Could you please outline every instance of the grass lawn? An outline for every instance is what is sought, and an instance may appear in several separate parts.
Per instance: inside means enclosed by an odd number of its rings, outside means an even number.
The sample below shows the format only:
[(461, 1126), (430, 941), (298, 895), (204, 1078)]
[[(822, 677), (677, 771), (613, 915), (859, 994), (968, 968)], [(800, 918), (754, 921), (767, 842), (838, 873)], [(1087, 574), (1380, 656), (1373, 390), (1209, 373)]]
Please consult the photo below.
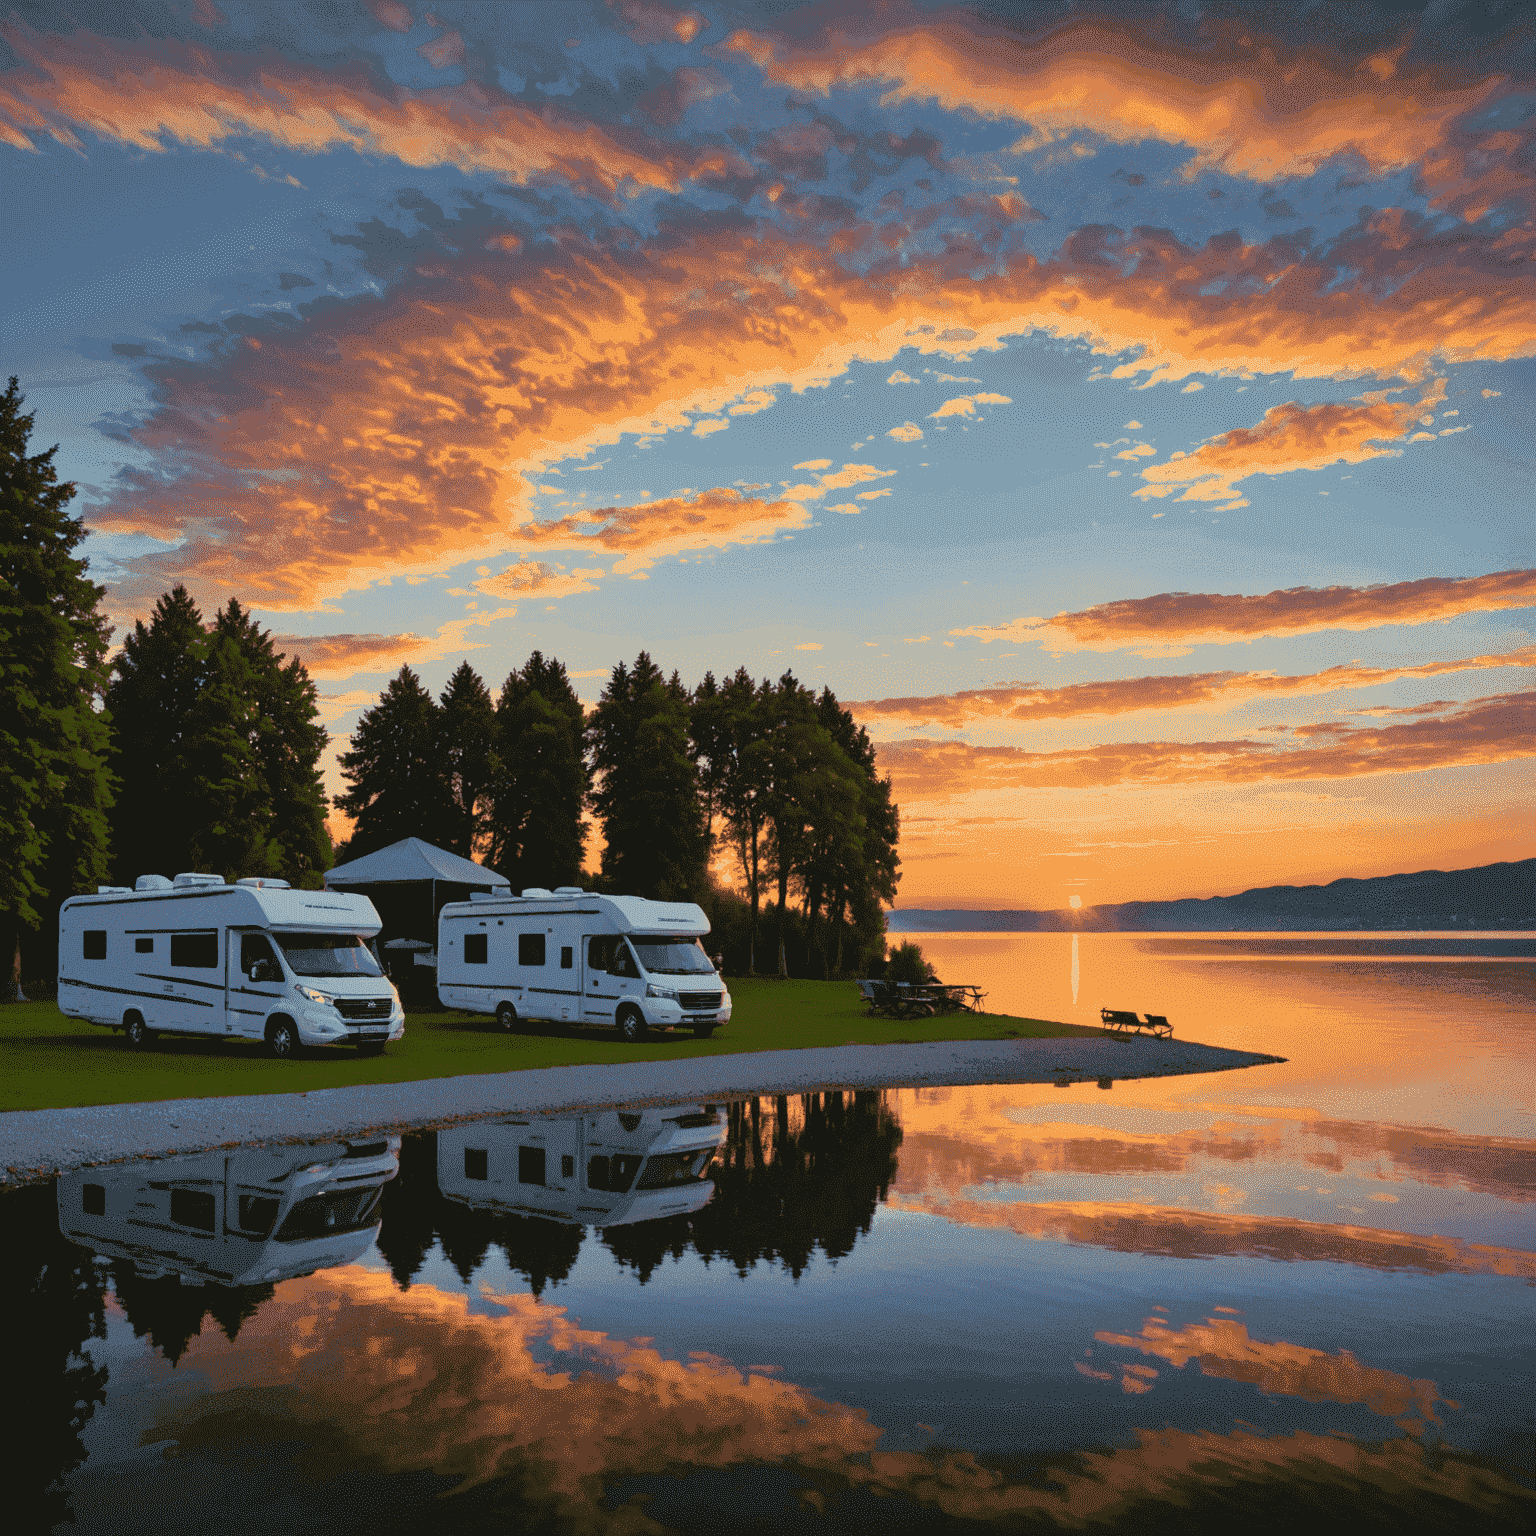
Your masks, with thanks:
[(381, 1056), (363, 1057), (349, 1047), (309, 1051), (290, 1061), (271, 1061), (256, 1042), (161, 1038), (135, 1052), (119, 1033), (68, 1018), (51, 1002), (0, 1005), (0, 1109), (9, 1110), (147, 1101), (159, 1099), (285, 1092), (567, 1065), (583, 1065), (849, 1044), (1099, 1035), (1100, 1030), (1001, 1015), (967, 1013), (903, 1022), (868, 1017), (852, 982), (732, 980), (733, 1020), (707, 1041), (669, 1032), (629, 1046), (614, 1031), (570, 1025), (525, 1025), (523, 1033), (504, 1034), (488, 1019), (455, 1011), (408, 1014), (405, 1037)]

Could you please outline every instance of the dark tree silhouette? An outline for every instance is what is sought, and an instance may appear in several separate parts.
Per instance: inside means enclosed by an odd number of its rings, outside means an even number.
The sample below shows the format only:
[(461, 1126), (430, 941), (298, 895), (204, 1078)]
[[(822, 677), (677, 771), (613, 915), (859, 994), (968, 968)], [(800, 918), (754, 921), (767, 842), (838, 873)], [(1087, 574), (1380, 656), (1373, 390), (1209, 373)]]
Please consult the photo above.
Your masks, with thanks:
[(351, 750), (340, 757), (342, 772), (351, 787), (333, 803), (353, 818), (353, 833), (338, 858), (353, 860), (413, 835), (438, 844), (449, 834), (453, 802), (440, 752), (440, 709), (408, 665), (388, 684), (377, 705), (363, 713), (351, 738)]
[(600, 780), (592, 801), (605, 833), (602, 875), (609, 889), (664, 900), (694, 900), (706, 890), (708, 850), (696, 768), (690, 756), (688, 732), (689, 697), (676, 675), (667, 680), (642, 650), (632, 670), (618, 663), (588, 725), (594, 766)]
[(440, 760), (446, 773), (449, 804), (442, 845), (462, 857), (472, 858), (487, 828), (489, 792), (495, 773), (496, 713), (486, 684), (466, 661), (455, 670), (440, 700)]
[(105, 654), (111, 630), (97, 608), (105, 589), (86, 579), (86, 562), (72, 555), (84, 532), (67, 510), (76, 487), (58, 481), (53, 462), (56, 447), (38, 455), (27, 453), (34, 415), (23, 412), (18, 380), (13, 376), (0, 400), (0, 995), (13, 995), (26, 935), (28, 975), (53, 978), (58, 909), (61, 900), (91, 887), (106, 874), (111, 780), (107, 720), (99, 708), (106, 683)]
[(65, 1479), (87, 1459), (81, 1436), (93, 1413), (105, 1400), (108, 1370), (94, 1365), (84, 1349), (90, 1339), (105, 1339), (105, 1315), (101, 1283), (89, 1251), (66, 1240), (60, 1233), (53, 1184), (29, 1185), (0, 1195), (0, 1227), (6, 1234), (7, 1258), (0, 1270), (0, 1304), (15, 1323), (7, 1343), (6, 1374), (14, 1406), (7, 1435), (6, 1521), (10, 1529), (41, 1532), (73, 1519)]
[(561, 662), (534, 651), (524, 666), (507, 677), (496, 708), (496, 770), (489, 817), (489, 862), (517, 889), (581, 884), (584, 855), (583, 815), (591, 783), (585, 757), (584, 712)]

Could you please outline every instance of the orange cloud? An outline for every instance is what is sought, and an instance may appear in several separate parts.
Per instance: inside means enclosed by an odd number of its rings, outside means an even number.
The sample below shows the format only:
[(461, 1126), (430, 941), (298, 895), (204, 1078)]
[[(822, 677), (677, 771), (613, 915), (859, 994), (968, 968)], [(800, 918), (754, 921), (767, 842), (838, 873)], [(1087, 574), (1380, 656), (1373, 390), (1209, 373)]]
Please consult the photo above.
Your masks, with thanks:
[[(79, 150), (78, 129), (146, 151), (162, 152), (169, 141), (210, 150), (242, 137), (260, 138), (310, 155), (345, 148), (418, 166), (452, 165), (463, 171), (494, 174), (516, 184), (551, 176), (614, 196), (626, 181), (675, 191), (686, 170), (678, 152), (592, 123), (529, 109), (501, 93), (473, 84), (409, 92), (362, 67), (324, 71), (269, 51), (258, 56), (216, 51), (170, 39), (119, 40), (78, 32), (67, 35), (37, 34), (11, 21), (0, 32), (24, 65), (0, 76), (0, 139), (20, 149), (33, 149), (28, 133), (43, 132)], [(439, 67), (463, 52), (451, 32), (422, 50)]]
[(1406, 678), (1425, 677), (1492, 668), (1536, 666), (1536, 646), (1506, 653), (1408, 666), (1374, 667), (1355, 661), (1309, 674), (1285, 676), (1269, 672), (1221, 672), (1133, 678), (1072, 685), (1060, 688), (1014, 687), (968, 690), (952, 694), (853, 702), (847, 706), (862, 722), (886, 722), (911, 726), (938, 725), (960, 728), (977, 722), (998, 723), (1115, 715), (1138, 712), (1228, 706), (1255, 698), (1299, 697), (1376, 686)]
[[(387, 574), (498, 555), (513, 547), (526, 475), (632, 436), (692, 428), (696, 419), (766, 390), (826, 383), (858, 360), (889, 361), (905, 348), (946, 356), (1003, 346), (1003, 338), (1038, 331), (1081, 338), (1100, 351), (1140, 353), (1114, 370), (1168, 378), (1195, 371), (1331, 372), (1412, 370), (1433, 354), (1497, 356), (1536, 350), (1536, 297), (1479, 268), (1475, 242), (1428, 235), (1388, 254), (1413, 263), (1382, 298), (1368, 280), (1385, 260), (1380, 229), (1360, 233), (1351, 280), (1286, 246), (1245, 247), (1223, 236), (1194, 251), (1155, 231), (1124, 239), (1105, 231), (1078, 231), (1049, 263), (1026, 255), (978, 277), (968, 257), (937, 256), (851, 272), (822, 243), (797, 241), (764, 226), (699, 228), (688, 240), (649, 248), (580, 240), (446, 256), (382, 296), (364, 295), (225, 348), (209, 362), (153, 361), (145, 366), (156, 404), (132, 438), (157, 461), (154, 472), (125, 469), (90, 523), (148, 533), (180, 547), (135, 561), (114, 595), (119, 611), (135, 612), (177, 578), (208, 601), (236, 591), (265, 608), (307, 608)], [(787, 496), (820, 495), (833, 478)]]
[(478, 580), (474, 584), (476, 590), (492, 595), (507, 598), (540, 597), (557, 598), (599, 590), (596, 583), (605, 573), (601, 568), (580, 568), (570, 571), (557, 570), (545, 563), (523, 560), (498, 573)]
[(724, 47), (751, 58), (772, 83), (823, 96), (835, 89), (883, 85), (882, 105), (931, 100), (947, 110), (1031, 125), (1014, 150), (1028, 152), (1084, 130), (1121, 145), (1156, 140), (1193, 149), (1186, 176), (1214, 169), (1260, 181), (1310, 174), (1340, 154), (1358, 156), (1377, 175), (1405, 169), (1443, 150), (1454, 122), (1487, 103), (1504, 84), (1498, 77), (1452, 86), (1427, 74), (1399, 77), (1395, 55), (1377, 55), (1351, 69), (1314, 56), (1294, 55), (1254, 37), (1229, 34), (1198, 50), (1163, 46), (1093, 22), (1067, 26), (1026, 42), (1011, 30), (953, 17), (892, 28), (874, 35), (868, 22), (834, 23), (809, 43), (738, 30)]
[(1536, 691), (1480, 699), (1443, 716), (1390, 725), (1329, 729), (1324, 745), (1296, 747), (1248, 741), (1114, 743), (1035, 754), (1016, 747), (916, 740), (879, 745), (881, 771), (891, 774), (899, 802), (949, 798), (982, 790), (1099, 787), (1128, 783), (1244, 783), (1336, 779), (1495, 763), (1536, 757)]
[(275, 634), (271, 638), (280, 654), (303, 663), (313, 677), (340, 678), (360, 672), (388, 672), (418, 657), (433, 644), (430, 639), (411, 633), (389, 635), (344, 633), (309, 637)]
[(1536, 606), (1536, 569), (1520, 569), (1467, 578), (1434, 578), (1368, 587), (1291, 588), (1260, 595), (1169, 593), (1145, 598), (1119, 600), (1074, 613), (1020, 619), (1002, 626), (979, 626), (949, 631), (953, 636), (972, 636), (983, 641), (1038, 642), (1052, 651), (1113, 650), (1136, 646), (1155, 648), (1142, 654), (1178, 654), (1194, 644), (1222, 644), (1330, 630), (1363, 630), (1392, 625), (1416, 625), (1473, 613)]
[(1378, 395), (1361, 400), (1304, 407), (1292, 401), (1270, 409), (1257, 427), (1235, 429), (1207, 441), (1191, 453), (1176, 453), (1164, 464), (1147, 466), (1140, 475), (1147, 484), (1132, 493), (1138, 497), (1164, 498), (1182, 486), (1178, 500), (1225, 501), (1240, 495), (1237, 483), (1253, 475), (1277, 475), (1300, 470), (1319, 470), (1335, 463), (1359, 463), (1371, 458), (1401, 454), (1401, 449), (1382, 445), (1414, 432), (1424, 414), (1445, 399), (1445, 379), (1441, 379), (1416, 402), (1393, 402)]
[[(613, 568), (613, 574), (626, 575), (645, 569), (664, 556), (692, 550), (769, 542), (785, 531), (808, 526), (812, 515), (799, 501), (787, 499), (770, 502), (723, 487), (684, 497), (661, 499), (625, 508), (612, 507), (573, 513), (556, 521), (523, 523), (510, 530), (510, 541), (523, 545), (621, 553), (623, 557)], [(548, 568), (522, 565), (513, 570), (543, 572)], [(570, 590), (592, 590), (584, 585)]]

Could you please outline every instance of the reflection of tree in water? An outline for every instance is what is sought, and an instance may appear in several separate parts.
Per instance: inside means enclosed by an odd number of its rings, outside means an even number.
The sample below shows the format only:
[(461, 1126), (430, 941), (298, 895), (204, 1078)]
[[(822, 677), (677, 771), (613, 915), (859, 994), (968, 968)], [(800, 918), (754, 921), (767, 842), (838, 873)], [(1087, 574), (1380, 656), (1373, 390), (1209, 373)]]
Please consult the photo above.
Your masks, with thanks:
[(96, 1408), (105, 1401), (108, 1371), (93, 1365), (83, 1348), (87, 1340), (106, 1336), (101, 1282), (88, 1251), (61, 1237), (52, 1184), (29, 1186), (0, 1195), (0, 1229), (7, 1233), (8, 1257), (0, 1274), (0, 1305), (11, 1324), (6, 1351), (8, 1394), (16, 1411), (7, 1439), (6, 1519), (12, 1530), (43, 1531), (58, 1523), (74, 1521), (64, 1480), (86, 1460), (81, 1435)]
[(404, 1137), (399, 1176), (385, 1187), (382, 1229), (376, 1242), (398, 1284), (405, 1290), (419, 1271), (436, 1238), (441, 1241), (444, 1254), (467, 1285), (494, 1245), (500, 1248), (510, 1268), (526, 1277), (534, 1296), (568, 1277), (580, 1251), (584, 1231), (580, 1225), (480, 1210), (443, 1198), (437, 1184), (437, 1133), (427, 1132)]
[(727, 1259), (743, 1278), (757, 1262), (780, 1262), (797, 1280), (818, 1247), (833, 1262), (851, 1252), (859, 1235), (868, 1234), (876, 1207), (884, 1200), (895, 1174), (902, 1130), (878, 1091), (800, 1095), (795, 1116), (788, 1097), (757, 1098), (729, 1106), (729, 1132), (710, 1172), (716, 1187), (711, 1203), (692, 1216), (605, 1229), (601, 1239), (620, 1262), (635, 1269), (643, 1284), (668, 1254), (679, 1259), (691, 1245), (705, 1260)]
[(201, 1285), (184, 1281), (178, 1276), (144, 1277), (129, 1260), (114, 1260), (110, 1268), (115, 1296), (137, 1338), (147, 1338), (173, 1366), (178, 1363), (191, 1340), (201, 1334), (205, 1320), (211, 1318), (233, 1344), (242, 1326), (275, 1291), (272, 1283), (236, 1288), (213, 1284)]

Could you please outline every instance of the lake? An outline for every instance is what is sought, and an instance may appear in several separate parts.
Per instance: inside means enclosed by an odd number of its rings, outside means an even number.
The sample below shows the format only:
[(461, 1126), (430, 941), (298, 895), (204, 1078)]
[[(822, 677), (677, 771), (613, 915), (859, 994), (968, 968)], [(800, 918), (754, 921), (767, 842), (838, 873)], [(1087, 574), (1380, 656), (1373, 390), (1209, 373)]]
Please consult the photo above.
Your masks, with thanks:
[(1536, 1516), (1532, 1380), (1536, 1378), (1535, 937), (1520, 935), (951, 935), (917, 936), (944, 981), (981, 983), (997, 1010), (1090, 1023), (1101, 1005), (1168, 1014), (1178, 1037), (1279, 1054), (1284, 1064), (1161, 1080), (834, 1093), (507, 1121), (333, 1146), (246, 1149), (95, 1169), (7, 1194), (15, 1399), (26, 1405), (11, 1493), (34, 1527), (106, 1532), (779, 1531), (1036, 1529), (1277, 1531), (1331, 1518), (1361, 1529), (1528, 1530)]

